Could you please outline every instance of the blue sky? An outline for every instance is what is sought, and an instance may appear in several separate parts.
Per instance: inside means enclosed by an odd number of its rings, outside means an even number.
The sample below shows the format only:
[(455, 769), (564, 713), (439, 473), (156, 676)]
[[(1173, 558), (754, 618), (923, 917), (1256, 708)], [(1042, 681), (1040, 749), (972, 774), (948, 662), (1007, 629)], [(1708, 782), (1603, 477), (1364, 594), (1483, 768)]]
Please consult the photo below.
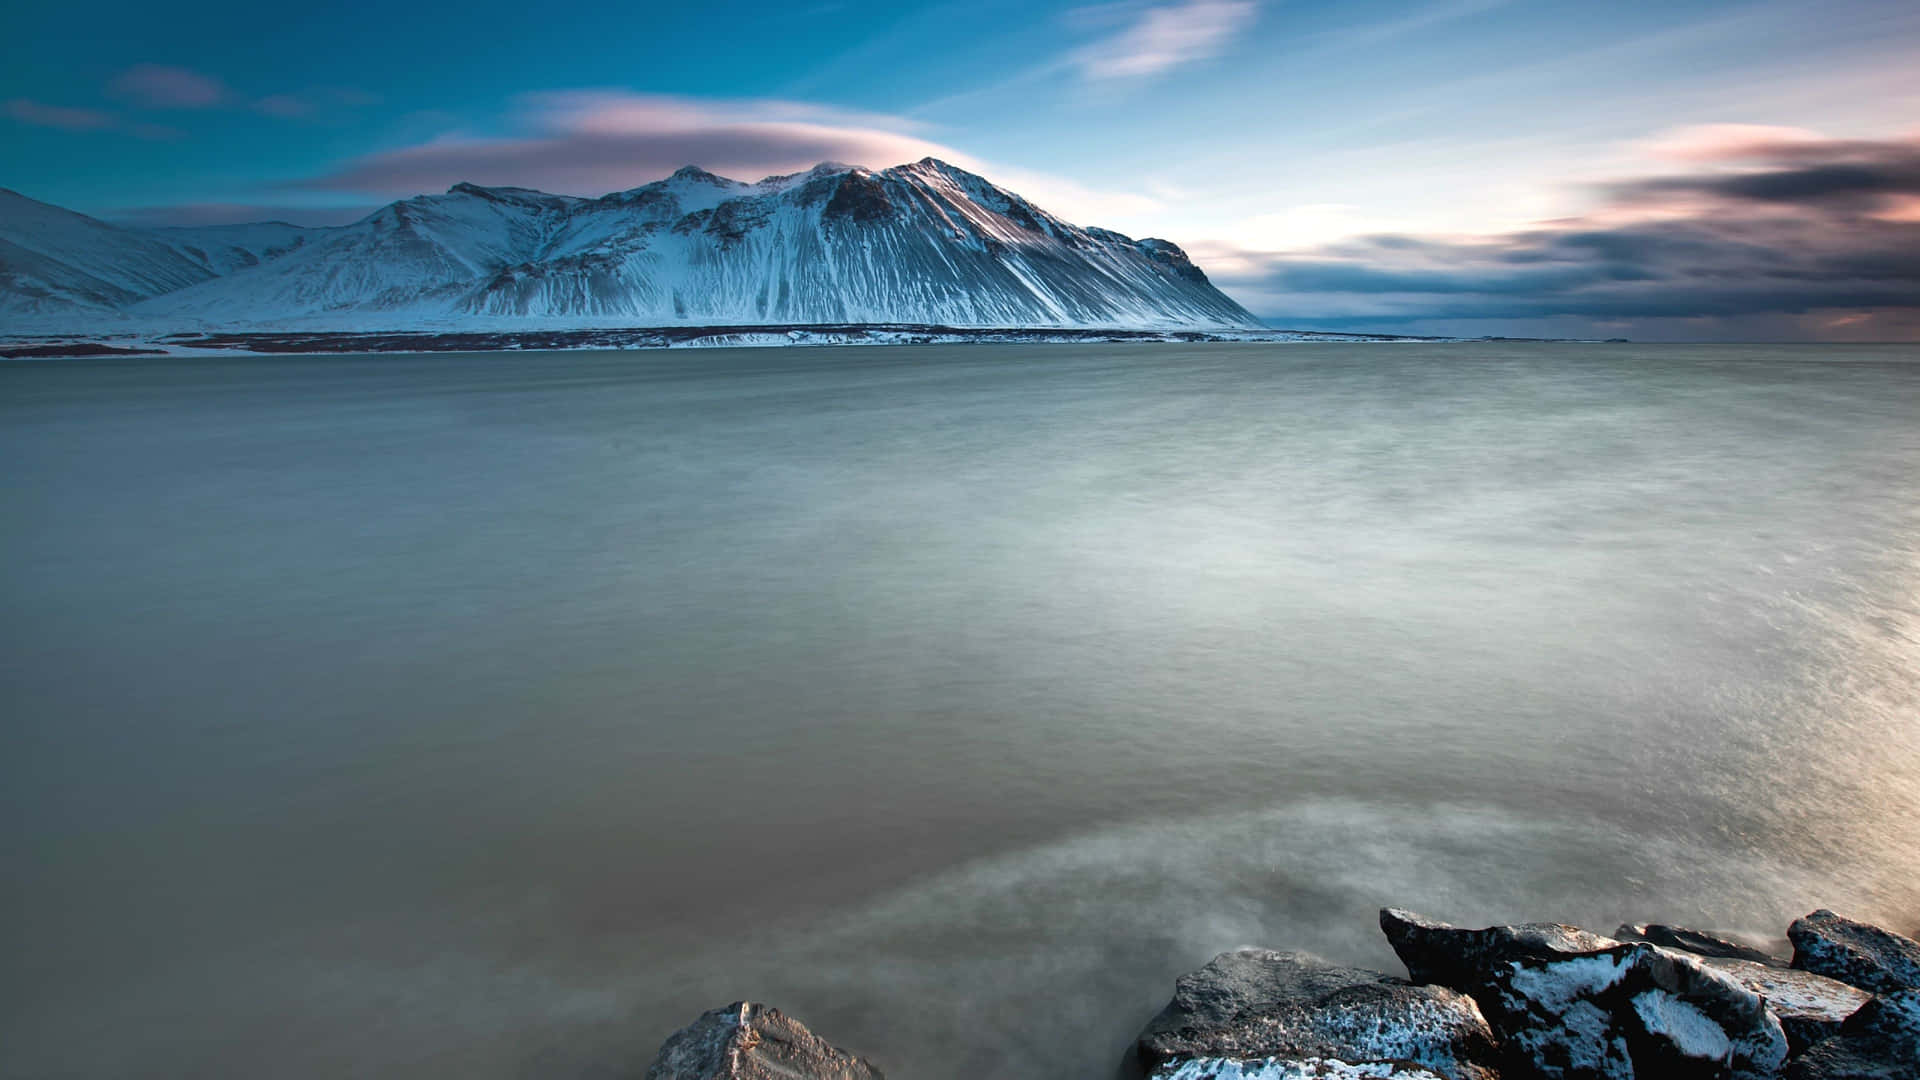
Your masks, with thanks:
[[(1643, 337), (1915, 336), (1920, 276), (1900, 278), (1898, 246), (1920, 228), (1920, 190), (1900, 186), (1920, 127), (1920, 5), (1866, 0), (1825, 3), (1310, 2), (1135, 0), (1092, 5), (1020, 2), (550, 5), (455, 3), (12, 5), (0, 18), (1, 186), (102, 217), (143, 222), (238, 220), (265, 215), (319, 222), (462, 179), (591, 194), (638, 185), (689, 162), (748, 179), (829, 157), (879, 167), (931, 153), (976, 169), (1075, 221), (1176, 240), (1255, 313), (1289, 324), (1456, 332), (1638, 331)], [(1760, 199), (1707, 180), (1834, 167), (1885, 173), (1872, 201)], [(1794, 259), (1813, 259), (1795, 226), (1816, 230), (1819, 261), (1793, 273), (1834, 287), (1794, 298), (1751, 251), (1777, 240)], [(1676, 308), (1658, 281), (1753, 277), (1743, 293)], [(1684, 234), (1691, 245), (1582, 241), (1595, 231), (1639, 238)]]

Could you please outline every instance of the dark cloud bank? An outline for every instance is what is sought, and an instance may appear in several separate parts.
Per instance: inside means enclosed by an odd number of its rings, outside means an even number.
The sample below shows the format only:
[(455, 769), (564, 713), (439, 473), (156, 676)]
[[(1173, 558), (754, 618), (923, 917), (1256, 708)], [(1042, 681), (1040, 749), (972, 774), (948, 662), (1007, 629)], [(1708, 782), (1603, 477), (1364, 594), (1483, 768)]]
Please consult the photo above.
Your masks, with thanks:
[(1919, 138), (1884, 142), (1821, 140), (1755, 142), (1727, 149), (1694, 173), (1641, 179), (1609, 187), (1602, 208), (1589, 215), (1498, 238), (1468, 239), (1376, 236), (1307, 253), (1249, 257), (1236, 268), (1214, 275), (1222, 285), (1272, 322), (1292, 326), (1454, 334), (1533, 334), (1681, 340), (1920, 340), (1920, 142)]

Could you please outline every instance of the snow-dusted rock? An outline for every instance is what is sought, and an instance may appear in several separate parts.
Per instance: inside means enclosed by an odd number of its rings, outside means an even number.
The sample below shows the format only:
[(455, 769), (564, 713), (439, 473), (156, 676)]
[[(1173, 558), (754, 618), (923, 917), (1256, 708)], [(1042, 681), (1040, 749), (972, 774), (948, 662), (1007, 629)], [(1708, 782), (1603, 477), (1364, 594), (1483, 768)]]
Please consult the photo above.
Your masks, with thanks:
[(882, 1072), (864, 1059), (832, 1046), (774, 1007), (754, 1003), (740, 1002), (707, 1012), (666, 1040), (647, 1072), (645, 1080), (883, 1080)]
[(1380, 915), (1383, 929), (1415, 978), (1441, 982), (1474, 996), (1506, 1051), (1512, 1072), (1558, 1080), (1630, 1080), (1635, 1077), (1764, 1077), (1773, 1075), (1787, 1056), (1788, 1043), (1781, 1025), (1759, 995), (1698, 957), (1644, 943), (1622, 943), (1562, 924), (1530, 924), (1473, 929), (1457, 928), (1404, 911), (1386, 910)]
[(1741, 960), (1785, 968), (1789, 962), (1759, 949), (1704, 932), (1660, 924), (1624, 924), (1612, 935), (1619, 941), (1642, 941), (1668, 948), (1676, 949), (1700, 956)]
[(1788, 1043), (1780, 1022), (1758, 995), (1696, 958), (1642, 943), (1629, 943), (1577, 956), (1512, 961), (1490, 974), (1475, 996), (1509, 1049), (1539, 1076), (1566, 1080), (1627, 1080), (1634, 1077), (1770, 1077), (1787, 1057)]
[(1810, 1045), (1837, 1033), (1843, 1021), (1866, 1003), (1870, 995), (1854, 987), (1814, 973), (1791, 968), (1784, 959), (1712, 934), (1670, 926), (1629, 924), (1621, 926), (1613, 935), (1621, 941), (1642, 941), (1698, 956), (1705, 965), (1727, 974), (1763, 998), (1780, 1021), (1788, 1039), (1790, 1053), (1798, 1053)]
[(1492, 926), (1482, 929), (1467, 929), (1427, 918), (1409, 911), (1388, 908), (1380, 911), (1380, 926), (1415, 982), (1434, 983), (1461, 989), (1481, 981), (1495, 966), (1521, 959), (1543, 959), (1584, 954), (1619, 944), (1612, 939), (1566, 924), (1536, 923)]
[(1422, 1067), (1388, 1062), (1352, 1063), (1326, 1058), (1241, 1060), (1218, 1058), (1190, 1060), (1169, 1065), (1154, 1073), (1151, 1080), (1445, 1080), (1440, 1075)]
[(1872, 925), (1850, 920), (1822, 908), (1792, 923), (1788, 934), (1795, 948), (1793, 967), (1823, 975), (1875, 993), (1884, 993), (1920, 988), (1920, 942)]
[(1779, 1019), (1788, 1039), (1790, 1053), (1799, 1053), (1807, 1047), (1839, 1032), (1844, 1021), (1868, 1002), (1872, 996), (1856, 987), (1811, 972), (1722, 957), (1701, 957), (1701, 963), (1732, 978), (1764, 999), (1768, 1008)]
[(1177, 981), (1174, 997), (1141, 1034), (1137, 1045), (1143, 1062), (1166, 1076), (1189, 1059), (1265, 1061), (1261, 1068), (1306, 1067), (1316, 1058), (1350, 1067), (1375, 1061), (1419, 1065), (1450, 1080), (1484, 1080), (1497, 1050), (1487, 1023), (1471, 998), (1443, 987), (1416, 986), (1383, 973), (1335, 966), (1309, 954), (1250, 949), (1223, 954)]
[(1819, 1043), (1792, 1062), (1785, 1074), (1787, 1080), (1920, 1080), (1920, 991), (1906, 990), (1876, 997), (1846, 1021), (1840, 1034)]

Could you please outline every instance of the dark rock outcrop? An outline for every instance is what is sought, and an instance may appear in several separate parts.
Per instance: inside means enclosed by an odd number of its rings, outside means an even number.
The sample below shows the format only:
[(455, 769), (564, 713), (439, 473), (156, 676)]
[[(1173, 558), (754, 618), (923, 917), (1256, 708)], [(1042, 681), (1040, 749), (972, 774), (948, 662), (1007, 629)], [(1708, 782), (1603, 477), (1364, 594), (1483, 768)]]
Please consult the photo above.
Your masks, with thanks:
[(1871, 999), (1871, 995), (1855, 987), (1811, 972), (1727, 958), (1704, 957), (1700, 963), (1729, 976), (1764, 999), (1767, 1007), (1779, 1020), (1787, 1036), (1790, 1054), (1798, 1054), (1810, 1046), (1839, 1032), (1844, 1022)]
[(1787, 933), (1795, 948), (1793, 966), (1835, 979), (1874, 993), (1883, 994), (1920, 987), (1920, 942), (1872, 925), (1850, 920), (1822, 908), (1794, 922)]
[(1420, 1066), (1392, 1062), (1348, 1063), (1330, 1058), (1244, 1060), (1224, 1059), (1192, 1059), (1155, 1074), (1155, 1080), (1445, 1080), (1441, 1075)]
[(1697, 956), (1707, 966), (1731, 976), (1748, 989), (1761, 996), (1780, 1021), (1789, 1041), (1789, 1054), (1798, 1054), (1812, 1044), (1838, 1033), (1843, 1022), (1870, 999), (1869, 994), (1847, 984), (1807, 971), (1793, 969), (1784, 959), (1709, 933), (1663, 925), (1623, 924), (1614, 934), (1621, 941), (1641, 941)]
[(1709, 933), (1660, 924), (1623, 924), (1612, 936), (1621, 941), (1641, 941), (1690, 953), (1698, 956), (1741, 960), (1780, 967), (1790, 966), (1786, 960), (1750, 946), (1740, 944)]
[[(1443, 987), (1414, 985), (1379, 972), (1339, 967), (1307, 954), (1253, 949), (1226, 953), (1177, 981), (1174, 997), (1141, 1034), (1137, 1043), (1142, 1062), (1162, 1077), (1234, 1076), (1258, 1063), (1265, 1071), (1246, 1076), (1342, 1076), (1338, 1071), (1311, 1072), (1372, 1063), (1418, 1065), (1450, 1080), (1491, 1080), (1495, 1046), (1489, 1027), (1472, 999)], [(1376, 1070), (1347, 1075), (1408, 1075)]]
[(666, 1040), (647, 1072), (645, 1080), (883, 1080), (883, 1074), (868, 1061), (828, 1044), (791, 1017), (770, 1006), (747, 1002), (739, 1002), (707, 1012)]
[(1382, 909), (1379, 919), (1381, 928), (1414, 981), (1462, 989), (1483, 979), (1484, 973), (1502, 964), (1523, 959), (1538, 960), (1580, 955), (1619, 944), (1615, 940), (1566, 924), (1536, 923), (1494, 926), (1476, 930), (1457, 927), (1401, 909)]
[(1766, 1077), (1774, 1074), (1787, 1056), (1788, 1042), (1781, 1025), (1758, 994), (1696, 957), (1644, 943), (1622, 943), (1559, 923), (1460, 929), (1399, 910), (1382, 911), (1382, 928), (1414, 977), (1440, 982), (1473, 995), (1505, 1048), (1510, 1073), (1560, 1080), (1631, 1080), (1635, 1077)]
[(1876, 997), (1846, 1021), (1840, 1034), (1819, 1043), (1791, 1063), (1785, 1075), (1786, 1080), (1920, 1080), (1920, 991), (1907, 990)]

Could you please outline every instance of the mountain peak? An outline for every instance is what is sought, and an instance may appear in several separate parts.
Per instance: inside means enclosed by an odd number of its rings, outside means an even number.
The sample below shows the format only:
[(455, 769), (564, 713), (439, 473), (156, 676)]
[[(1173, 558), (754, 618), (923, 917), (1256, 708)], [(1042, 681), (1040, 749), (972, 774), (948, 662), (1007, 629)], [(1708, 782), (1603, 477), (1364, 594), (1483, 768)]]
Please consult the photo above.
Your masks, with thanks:
[(690, 164), (680, 168), (671, 174), (669, 179), (705, 182), (718, 184), (726, 182), (726, 178), (721, 177), (695, 165)]
[(910, 164), (897, 167), (904, 171), (919, 173), (932, 173), (950, 176), (971, 177), (976, 175), (933, 156), (927, 156)]

